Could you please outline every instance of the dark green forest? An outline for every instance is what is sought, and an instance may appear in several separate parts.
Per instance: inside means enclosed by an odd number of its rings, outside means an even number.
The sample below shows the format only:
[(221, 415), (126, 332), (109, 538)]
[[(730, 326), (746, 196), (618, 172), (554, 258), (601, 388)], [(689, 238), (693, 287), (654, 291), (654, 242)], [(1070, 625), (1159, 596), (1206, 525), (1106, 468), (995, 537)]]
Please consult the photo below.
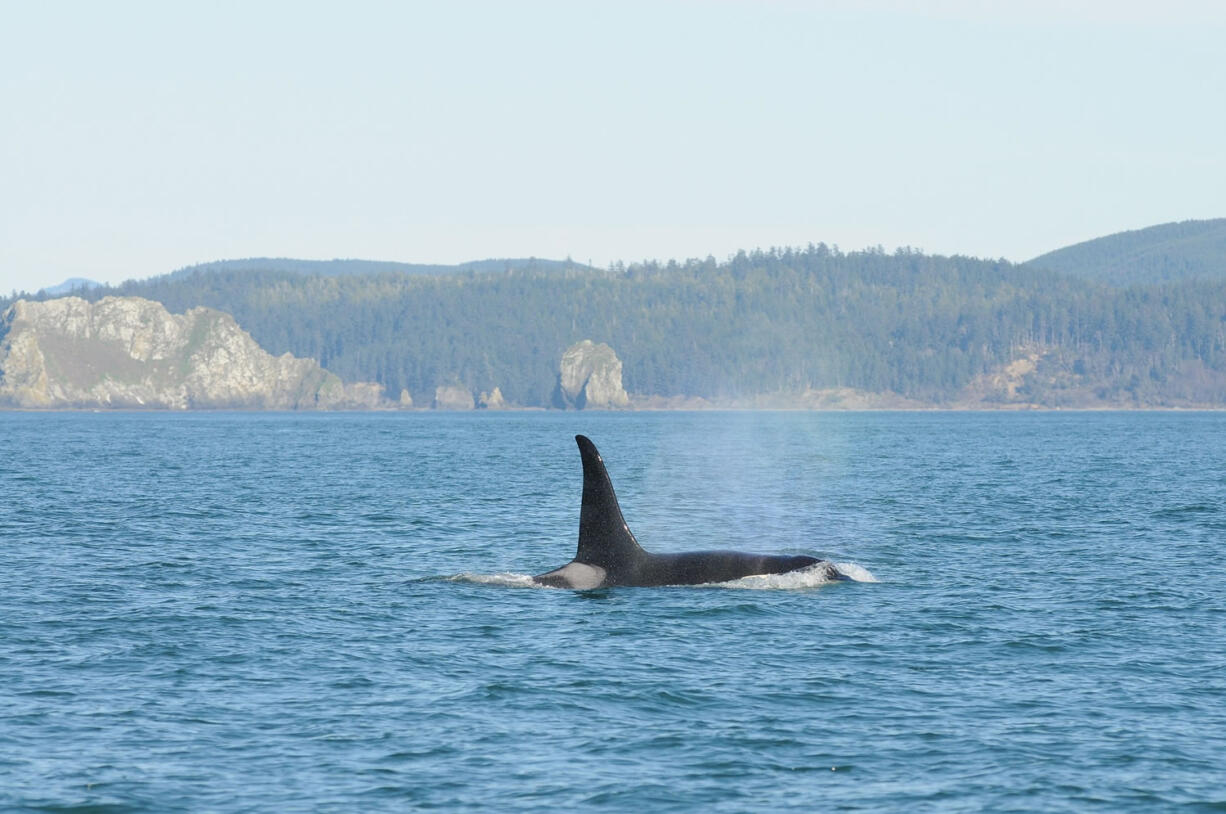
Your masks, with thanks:
[(1198, 279), (1205, 280), (1226, 280), (1226, 219), (1175, 222), (1109, 235), (1050, 252), (1030, 261), (1029, 265), (1118, 286), (1142, 285)]
[(460, 384), (476, 392), (498, 386), (510, 403), (528, 406), (549, 405), (562, 351), (585, 337), (610, 344), (624, 363), (624, 384), (631, 393), (697, 396), (716, 401), (839, 386), (900, 395), (926, 403), (949, 404), (980, 379), (1027, 353), (1041, 356), (1039, 375), (1029, 377), (1016, 398), (1036, 403), (1075, 406), (1089, 398), (1120, 404), (1226, 403), (1226, 280), (1197, 280), (1121, 288), (1037, 267), (998, 261), (875, 250), (844, 253), (821, 244), (801, 249), (742, 252), (728, 259), (636, 264), (603, 271), (565, 264), (427, 275), (393, 270), (362, 274), (327, 275), (272, 267), (205, 268), (81, 293), (85, 298), (131, 294), (159, 301), (176, 313), (201, 304), (228, 312), (268, 351), (314, 358), (346, 380), (378, 380), (393, 400), (404, 387), (422, 404), (438, 385)]

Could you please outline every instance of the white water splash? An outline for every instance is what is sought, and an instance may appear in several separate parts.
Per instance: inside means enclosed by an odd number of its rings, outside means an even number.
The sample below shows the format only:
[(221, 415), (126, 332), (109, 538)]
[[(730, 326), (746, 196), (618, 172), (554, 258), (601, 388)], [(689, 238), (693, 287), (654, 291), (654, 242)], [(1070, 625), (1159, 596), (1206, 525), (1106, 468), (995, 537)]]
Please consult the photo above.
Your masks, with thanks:
[(448, 581), (501, 586), (519, 588), (543, 588), (550, 587), (534, 582), (531, 575), (506, 572), (491, 574), (481, 574), (469, 572), (465, 572), (446, 578)]
[(835, 562), (834, 564), (839, 571), (854, 581), (875, 583), (879, 581), (868, 569), (854, 562)]
[[(709, 584), (716, 587), (746, 590), (793, 590), (814, 588), (837, 582), (827, 576), (824, 564), (808, 568), (779, 574), (752, 575), (731, 581)], [(844, 575), (857, 582), (877, 582), (876, 578), (866, 569), (854, 563), (835, 563), (836, 568)]]

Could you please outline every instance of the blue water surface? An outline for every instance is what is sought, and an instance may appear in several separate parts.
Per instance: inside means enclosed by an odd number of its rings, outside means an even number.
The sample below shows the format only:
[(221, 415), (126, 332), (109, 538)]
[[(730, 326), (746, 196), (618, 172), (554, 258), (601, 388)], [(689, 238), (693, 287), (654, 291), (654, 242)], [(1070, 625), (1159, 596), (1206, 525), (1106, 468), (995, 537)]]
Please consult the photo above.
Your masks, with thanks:
[[(0, 413), (0, 809), (26, 811), (333, 811), (474, 810), (799, 811), (1226, 811), (1226, 413), (706, 413), (318, 414)], [(649, 551), (713, 548), (810, 553), (863, 569), (863, 582), (573, 591), (525, 587), (527, 579), (574, 556), (581, 477), (575, 432), (600, 446), (631, 526)]]

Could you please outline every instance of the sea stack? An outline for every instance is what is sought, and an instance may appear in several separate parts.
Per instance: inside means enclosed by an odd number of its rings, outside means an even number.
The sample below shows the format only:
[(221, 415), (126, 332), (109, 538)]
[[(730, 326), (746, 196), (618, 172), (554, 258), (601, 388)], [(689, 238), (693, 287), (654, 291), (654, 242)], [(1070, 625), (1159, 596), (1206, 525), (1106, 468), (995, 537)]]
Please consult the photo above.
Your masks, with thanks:
[(629, 406), (629, 397), (622, 385), (622, 363), (608, 344), (597, 344), (590, 340), (584, 340), (568, 347), (561, 358), (558, 382), (554, 394), (554, 406), (565, 409), (599, 409), (622, 408)]

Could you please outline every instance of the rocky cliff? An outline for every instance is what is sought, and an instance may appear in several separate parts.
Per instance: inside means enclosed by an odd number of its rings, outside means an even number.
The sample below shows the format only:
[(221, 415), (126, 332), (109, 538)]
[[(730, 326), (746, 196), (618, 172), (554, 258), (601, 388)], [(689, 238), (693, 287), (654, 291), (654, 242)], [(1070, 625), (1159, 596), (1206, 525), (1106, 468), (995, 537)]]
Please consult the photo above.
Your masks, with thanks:
[(589, 340), (584, 340), (569, 347), (563, 354), (560, 364), (559, 378), (554, 398), (555, 406), (574, 409), (597, 408), (617, 408), (629, 406), (629, 398), (622, 384), (622, 364), (611, 347), (604, 343), (596, 344)]
[(199, 408), (315, 409), (376, 407), (384, 401), (380, 385), (368, 383), (346, 384), (312, 360), (267, 354), (228, 314), (203, 307), (172, 315), (158, 302), (132, 297), (107, 297), (93, 304), (74, 296), (40, 302), (18, 301), (0, 315), (0, 406), (31, 408), (91, 407), (180, 409)]

